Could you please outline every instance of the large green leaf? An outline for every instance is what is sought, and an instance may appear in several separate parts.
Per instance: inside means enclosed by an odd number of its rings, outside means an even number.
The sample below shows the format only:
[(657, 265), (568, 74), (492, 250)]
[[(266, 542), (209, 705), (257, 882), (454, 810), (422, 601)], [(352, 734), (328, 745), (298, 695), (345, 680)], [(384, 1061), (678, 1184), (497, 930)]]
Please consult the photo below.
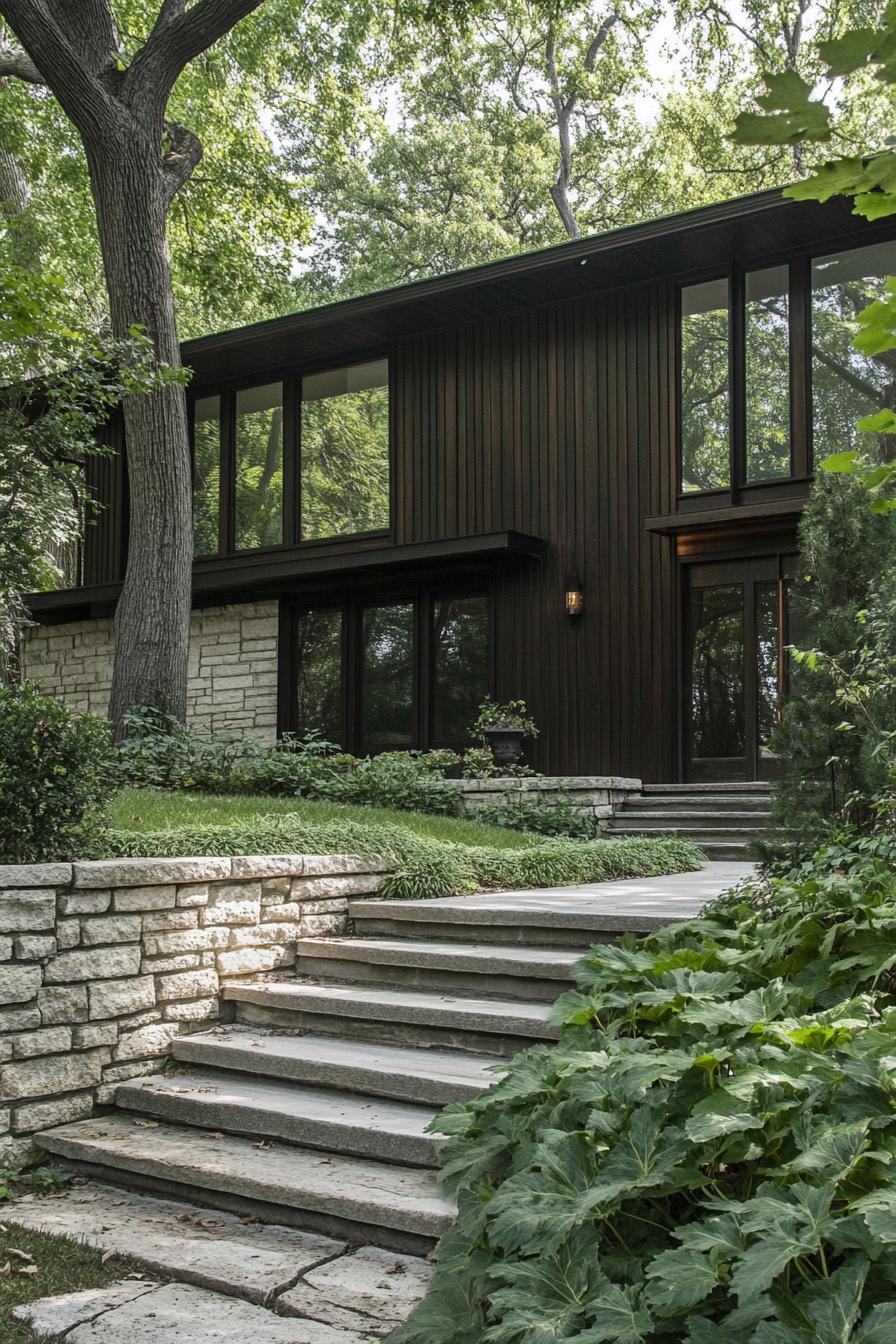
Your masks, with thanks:
[(719, 1281), (719, 1251), (708, 1253), (683, 1247), (661, 1253), (646, 1267), (649, 1281), (645, 1294), (650, 1307), (660, 1317), (679, 1314), (692, 1308), (713, 1292)]
[(647, 1339), (653, 1325), (653, 1320), (644, 1305), (641, 1291), (634, 1287), (621, 1287), (615, 1284), (609, 1284), (587, 1303), (588, 1316), (591, 1323), (587, 1329), (574, 1337), (572, 1344), (640, 1344)]
[(698, 1104), (685, 1124), (685, 1133), (694, 1143), (705, 1143), (726, 1135), (752, 1129), (762, 1129), (763, 1119), (756, 1110), (724, 1088), (719, 1088)]

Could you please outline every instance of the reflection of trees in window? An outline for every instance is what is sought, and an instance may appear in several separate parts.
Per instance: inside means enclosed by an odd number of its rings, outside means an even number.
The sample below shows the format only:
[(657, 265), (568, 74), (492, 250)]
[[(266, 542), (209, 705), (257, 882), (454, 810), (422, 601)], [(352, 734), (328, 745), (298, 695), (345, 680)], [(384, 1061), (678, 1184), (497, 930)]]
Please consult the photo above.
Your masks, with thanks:
[(433, 630), (433, 696), (432, 727), (433, 741), (438, 744), (461, 745), (469, 740), (469, 729), (479, 705), (489, 692), (488, 657), (488, 603), (484, 595), (434, 600), (432, 610)]
[(744, 692), (744, 592), (741, 583), (697, 590), (691, 594), (691, 758), (735, 758), (743, 756), (745, 748)]
[(790, 426), (788, 266), (780, 266), (748, 273), (745, 278), (746, 444), (746, 480), (750, 482), (789, 476), (791, 471)]
[(242, 550), (277, 544), (282, 541), (282, 498), (283, 476), (282, 425), (282, 386), (277, 383), (240, 390), (236, 398), (235, 503), (235, 549)]
[(726, 280), (718, 280), (683, 288), (681, 296), (681, 390), (682, 490), (686, 492), (723, 488), (729, 485), (729, 350), (728, 285)]
[(311, 539), (369, 531), (389, 526), (389, 417), (388, 362), (383, 360), (332, 370), (302, 379), (301, 465), (302, 537)]
[(343, 701), (342, 660), (342, 610), (309, 609), (299, 613), (296, 623), (295, 661), (296, 671), (296, 728), (299, 733), (317, 732), (327, 740), (341, 745), (344, 737), (342, 710)]
[(194, 406), (194, 471), (193, 504), (194, 554), (199, 555), (217, 554), (219, 547), (218, 525), (220, 480), (220, 396), (197, 399)]
[[(816, 462), (829, 454), (853, 449), (873, 450), (874, 436), (855, 429), (856, 420), (884, 406), (896, 410), (896, 351), (886, 351), (871, 358), (860, 353), (850, 344), (857, 330), (857, 315), (882, 292), (882, 277), (896, 272), (896, 243), (889, 242), (817, 259), (812, 264), (812, 365), (813, 445)], [(881, 456), (891, 456), (894, 449), (889, 436), (878, 436)]]
[(414, 608), (412, 603), (366, 606), (362, 620), (361, 698), (361, 742), (363, 751), (410, 747), (413, 741), (414, 639)]

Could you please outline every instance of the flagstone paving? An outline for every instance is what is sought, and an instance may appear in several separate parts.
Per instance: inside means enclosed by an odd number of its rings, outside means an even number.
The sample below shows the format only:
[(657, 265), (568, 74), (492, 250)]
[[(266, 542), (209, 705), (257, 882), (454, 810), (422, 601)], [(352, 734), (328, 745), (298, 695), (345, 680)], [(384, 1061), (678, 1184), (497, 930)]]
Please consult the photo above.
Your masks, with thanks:
[(148, 1276), (89, 1291), (39, 1300), (16, 1309), (14, 1316), (29, 1325), (37, 1338), (64, 1336), (68, 1344), (154, 1343), (176, 1339), (181, 1344), (244, 1344), (249, 1337), (259, 1344), (364, 1344), (387, 1335), (425, 1293), (432, 1268), (426, 1260), (373, 1246), (349, 1247), (343, 1241), (287, 1227), (259, 1223), (237, 1215), (127, 1191), (89, 1181), (52, 1200), (25, 1198), (3, 1210), (6, 1224), (77, 1238), (92, 1246), (131, 1258), (152, 1274), (176, 1282), (163, 1284)]

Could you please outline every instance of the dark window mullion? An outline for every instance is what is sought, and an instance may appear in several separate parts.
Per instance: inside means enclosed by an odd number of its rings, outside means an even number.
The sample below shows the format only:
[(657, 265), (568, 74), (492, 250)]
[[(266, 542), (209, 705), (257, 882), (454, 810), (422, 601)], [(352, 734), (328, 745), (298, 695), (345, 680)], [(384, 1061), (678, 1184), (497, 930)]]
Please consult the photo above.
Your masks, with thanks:
[(362, 641), (361, 622), (363, 618), (363, 604), (346, 596), (343, 608), (343, 683), (344, 750), (357, 755), (360, 750), (360, 707), (362, 668)]

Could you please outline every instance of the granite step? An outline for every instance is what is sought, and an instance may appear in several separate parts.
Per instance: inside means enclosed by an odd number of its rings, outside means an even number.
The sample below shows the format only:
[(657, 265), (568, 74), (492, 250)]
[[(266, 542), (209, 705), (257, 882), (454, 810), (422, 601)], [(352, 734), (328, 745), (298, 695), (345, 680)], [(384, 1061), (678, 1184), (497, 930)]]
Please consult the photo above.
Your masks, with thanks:
[(223, 999), (238, 1023), (284, 1027), (383, 1043), (421, 1045), (509, 1056), (537, 1041), (556, 1040), (559, 1031), (550, 1024), (551, 1008), (547, 1005), (364, 986), (324, 985), (289, 979), (280, 981), (229, 985), (223, 988)]
[(43, 1132), (38, 1138), (43, 1149), (77, 1170), (111, 1182), (259, 1218), (263, 1222), (296, 1226), (353, 1241), (366, 1241), (398, 1250), (424, 1254), (451, 1224), (456, 1208), (441, 1192), (435, 1173), (424, 1169), (208, 1131), (184, 1125), (148, 1122), (144, 1116), (121, 1111)]
[(521, 1000), (533, 1000), (551, 1003), (568, 987), (572, 969), (592, 939), (584, 939), (578, 948), (515, 946), (470, 942), (427, 941), (419, 938), (299, 938), (296, 943), (296, 974), (324, 980), (346, 980), (366, 986), (375, 984), (425, 990), (435, 990)]
[(684, 794), (664, 793), (630, 795), (617, 805), (616, 812), (641, 811), (670, 809), (699, 811), (710, 809), (721, 812), (747, 812), (751, 814), (768, 814), (771, 810), (771, 800), (767, 794), (742, 794), (714, 793)]
[(754, 832), (763, 829), (768, 823), (768, 813), (737, 811), (718, 812), (714, 810), (685, 810), (677, 808), (636, 809), (629, 807), (616, 813), (610, 824), (611, 828), (621, 825), (628, 827), (636, 826), (643, 830), (662, 830), (679, 827), (696, 828), (706, 832), (724, 829), (745, 829)]
[(170, 1050), (177, 1063), (203, 1066), (371, 1096), (386, 1097), (438, 1107), (471, 1099), (497, 1080), (492, 1070), (501, 1066), (494, 1058), (464, 1053), (384, 1045), (324, 1036), (292, 1035), (237, 1024), (176, 1038)]
[(626, 933), (642, 935), (669, 922), (670, 915), (659, 916), (645, 909), (624, 910), (609, 904), (603, 907), (585, 897), (571, 900), (561, 889), (555, 901), (526, 901), (526, 893), (516, 893), (516, 900), (508, 900), (504, 893), (496, 893), (491, 897), (462, 898), (427, 901), (364, 899), (350, 901), (349, 910), (355, 933), (364, 938), (400, 938), (442, 944), (454, 942), (496, 944), (509, 949), (518, 946), (528, 949), (571, 948), (581, 957), (590, 945), (614, 940)]
[(246, 1076), (230, 1071), (198, 1067), (179, 1069), (173, 1074), (144, 1076), (117, 1086), (116, 1106), (163, 1121), (267, 1139), (401, 1164), (434, 1167), (438, 1166), (438, 1139), (424, 1131), (439, 1112), (435, 1108), (371, 1096), (362, 1096), (326, 1088), (295, 1085), (259, 1076)]

